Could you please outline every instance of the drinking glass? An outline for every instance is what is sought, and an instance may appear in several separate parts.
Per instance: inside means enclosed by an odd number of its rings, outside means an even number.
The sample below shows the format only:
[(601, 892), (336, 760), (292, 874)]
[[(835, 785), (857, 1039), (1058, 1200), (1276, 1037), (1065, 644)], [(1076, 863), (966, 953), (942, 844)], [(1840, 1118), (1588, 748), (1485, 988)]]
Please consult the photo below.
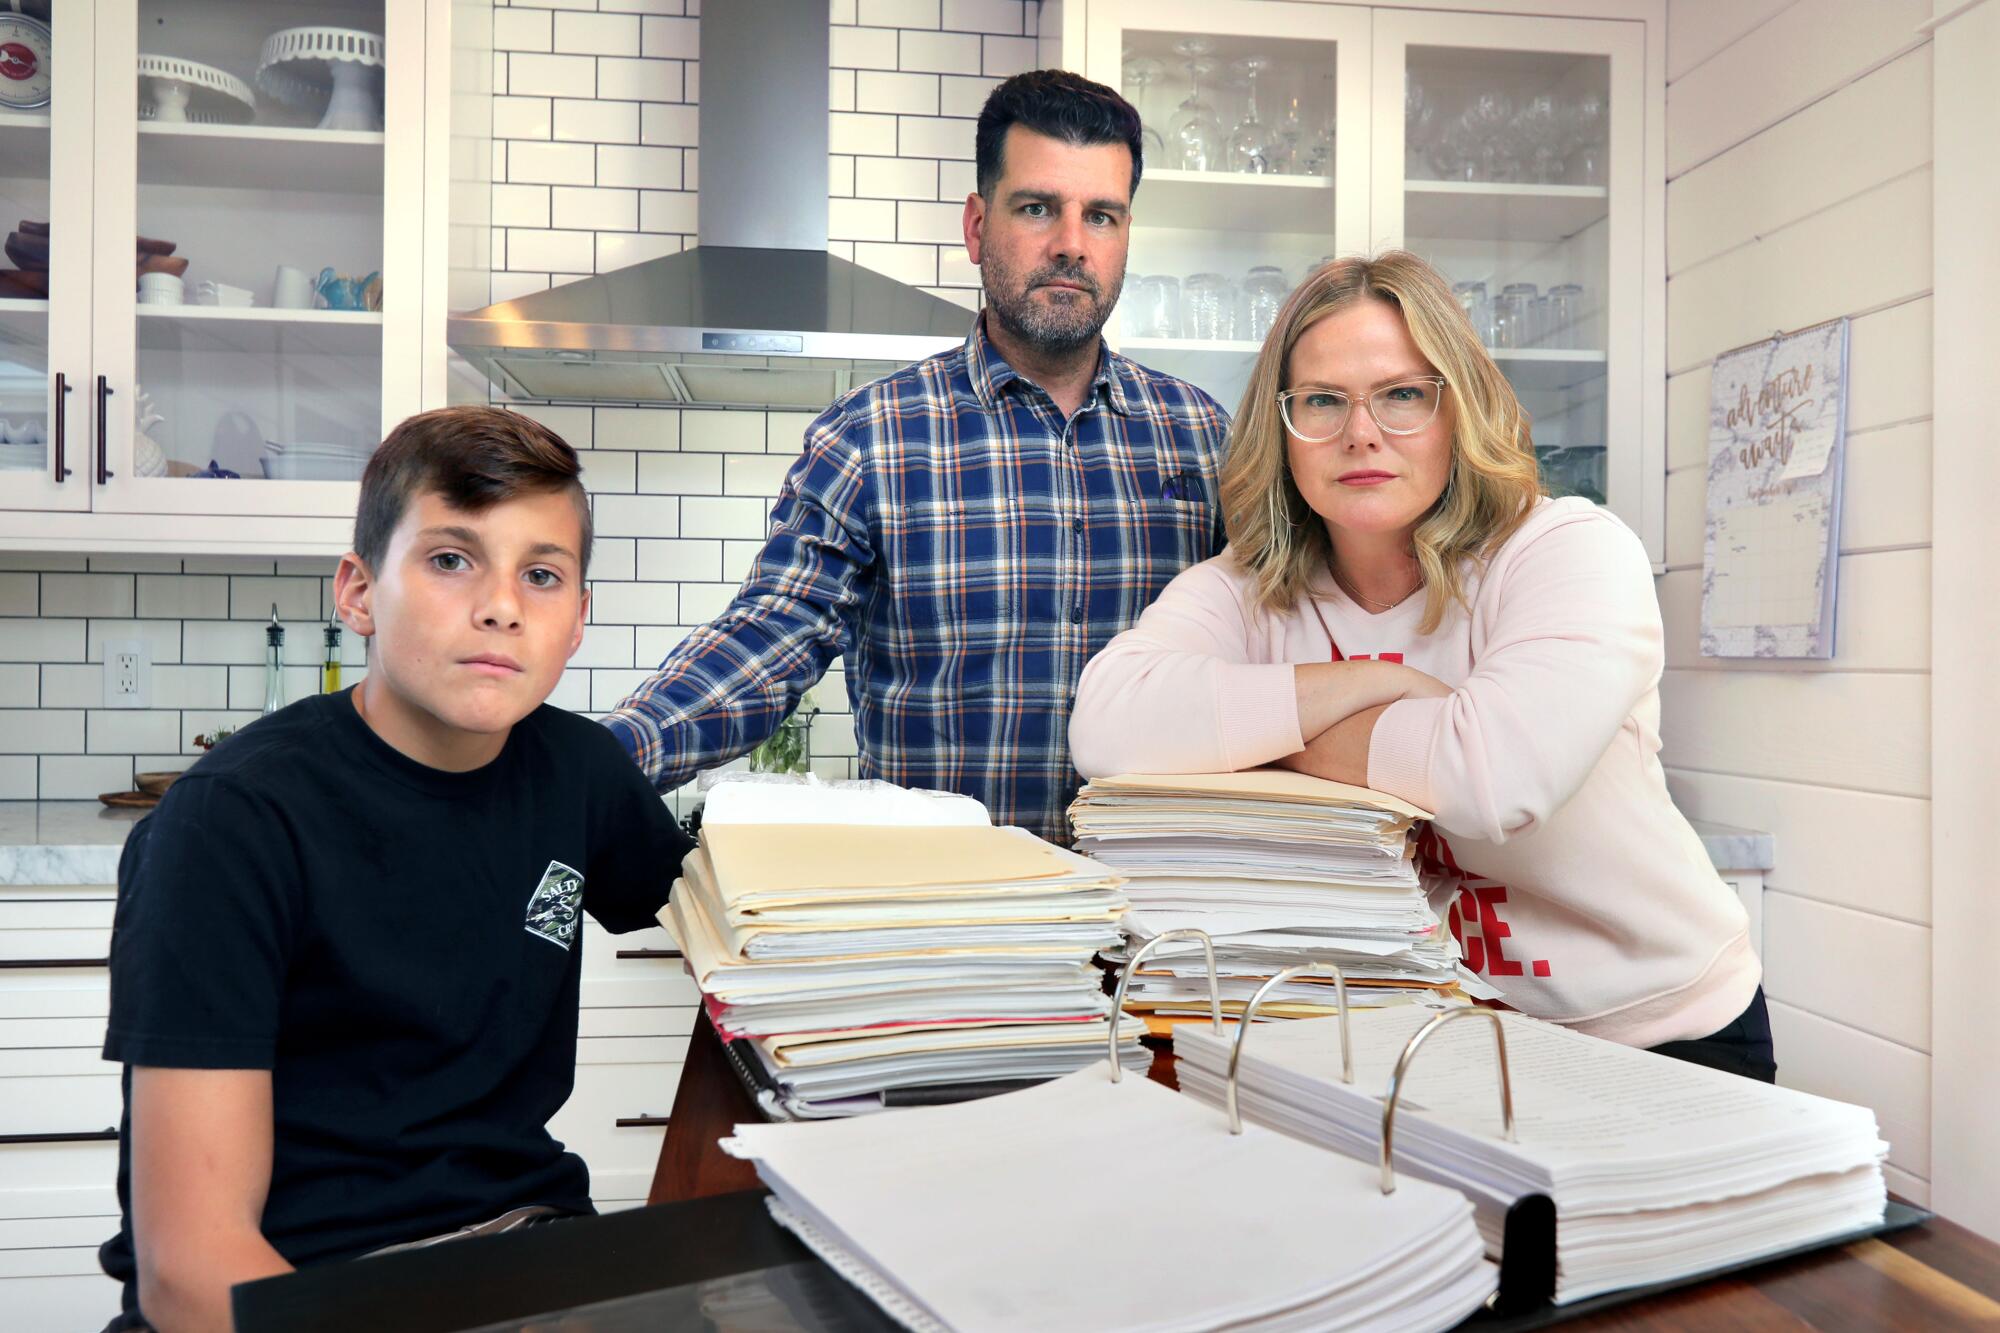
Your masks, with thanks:
[(1225, 340), (1233, 338), (1235, 330), (1235, 288), (1227, 279), (1217, 273), (1199, 273), (1189, 277), (1185, 285), (1182, 307), (1183, 322), (1187, 337), (1202, 340)]
[(1579, 321), (1584, 290), (1580, 284), (1565, 283), (1550, 287), (1544, 299), (1548, 302), (1548, 321), (1545, 332), (1545, 345), (1569, 349), (1581, 347)]
[(1334, 75), (1329, 72), (1323, 76), (1320, 126), (1305, 149), (1301, 164), (1301, 172), (1308, 175), (1323, 176), (1332, 174), (1336, 148), (1335, 101)]
[(1587, 92), (1567, 104), (1565, 117), (1567, 132), (1565, 136), (1567, 176), (1572, 183), (1596, 185), (1604, 184), (1605, 126), (1606, 108), (1603, 96)]
[(1540, 183), (1554, 183), (1561, 179), (1565, 166), (1564, 119), (1554, 96), (1539, 95), (1528, 99), (1520, 106), (1512, 127), (1512, 135), (1516, 144), (1516, 156), (1527, 179)]
[(1218, 66), (1206, 56), (1212, 47), (1205, 39), (1189, 38), (1176, 43), (1175, 51), (1185, 57), (1190, 80), (1190, 93), (1180, 104), (1168, 131), (1169, 155), (1180, 169), (1197, 171), (1216, 170), (1222, 166), (1223, 130), (1213, 108), (1201, 95), (1201, 80), (1213, 74)]
[(1490, 345), (1492, 341), (1491, 306), (1485, 281), (1465, 281), (1453, 283), (1453, 293), (1458, 300), (1475, 334), (1483, 344)]
[(1538, 289), (1534, 283), (1508, 283), (1494, 301), (1494, 335), (1492, 345), (1497, 348), (1514, 349), (1531, 345), (1523, 338), (1530, 336), (1529, 326)]
[(1269, 334), (1290, 290), (1281, 270), (1275, 266), (1256, 266), (1249, 271), (1244, 284), (1247, 325), (1245, 337), (1261, 340)]
[(1247, 89), (1246, 112), (1231, 133), (1226, 147), (1229, 169), (1248, 174), (1270, 174), (1274, 169), (1271, 162), (1273, 135), (1260, 117), (1257, 99), (1257, 79), (1272, 63), (1266, 56), (1251, 55), (1234, 62), (1232, 69), (1239, 75)]
[[(1166, 67), (1162, 61), (1153, 57), (1135, 56), (1127, 59), (1123, 67), (1124, 81), (1129, 89), (1137, 90), (1129, 95), (1136, 108), (1145, 108), (1149, 99), (1147, 91), (1164, 77)], [(1151, 119), (1145, 119), (1142, 110), (1142, 152), (1148, 165), (1165, 157), (1165, 142)]]
[(1275, 128), (1276, 139), (1271, 156), (1274, 171), (1290, 174), (1300, 171), (1300, 144), (1305, 139), (1306, 123), (1299, 96), (1294, 95), (1286, 99), (1286, 109), (1277, 122)]

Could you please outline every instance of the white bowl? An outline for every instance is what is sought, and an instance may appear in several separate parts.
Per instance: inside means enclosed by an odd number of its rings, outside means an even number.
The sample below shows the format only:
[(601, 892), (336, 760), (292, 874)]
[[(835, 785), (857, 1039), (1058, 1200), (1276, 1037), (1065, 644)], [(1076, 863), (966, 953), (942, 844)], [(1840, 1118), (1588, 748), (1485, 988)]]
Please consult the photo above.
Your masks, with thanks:
[(138, 295), (137, 300), (141, 304), (164, 306), (180, 306), (184, 304), (182, 292), (178, 290), (142, 290)]

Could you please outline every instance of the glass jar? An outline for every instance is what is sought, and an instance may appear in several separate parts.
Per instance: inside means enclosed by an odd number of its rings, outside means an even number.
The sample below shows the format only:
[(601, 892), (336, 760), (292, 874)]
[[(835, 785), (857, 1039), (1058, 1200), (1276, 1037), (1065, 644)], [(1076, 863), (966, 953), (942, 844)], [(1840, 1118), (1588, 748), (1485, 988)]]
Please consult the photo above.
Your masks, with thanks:
[(1492, 309), (1485, 281), (1465, 281), (1453, 283), (1453, 291), (1475, 335), (1483, 345), (1491, 345), (1493, 340), (1492, 321)]
[(1550, 287), (1545, 298), (1547, 302), (1547, 323), (1544, 340), (1547, 346), (1569, 349), (1581, 348), (1582, 344), (1579, 323), (1582, 312), (1583, 286), (1575, 283), (1564, 283)]
[(1199, 340), (1225, 340), (1235, 337), (1235, 288), (1227, 279), (1217, 273), (1199, 273), (1189, 277), (1185, 285), (1182, 311), (1185, 336)]
[(1539, 291), (1535, 283), (1508, 283), (1494, 301), (1492, 346), (1504, 349), (1515, 349), (1532, 345), (1532, 332), (1529, 326), (1533, 315), (1533, 305)]
[(1244, 283), (1247, 326), (1244, 336), (1261, 340), (1270, 333), (1290, 290), (1280, 268), (1268, 265), (1252, 267)]

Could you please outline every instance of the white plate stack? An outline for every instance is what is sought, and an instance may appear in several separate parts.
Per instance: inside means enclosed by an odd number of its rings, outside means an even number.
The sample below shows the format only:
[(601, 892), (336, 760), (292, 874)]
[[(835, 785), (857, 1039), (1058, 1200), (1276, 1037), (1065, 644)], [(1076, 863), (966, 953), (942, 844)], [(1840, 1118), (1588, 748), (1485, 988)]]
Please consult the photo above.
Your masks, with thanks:
[[(1411, 847), (1413, 828), (1427, 813), (1385, 794), (1281, 770), (1221, 774), (1127, 775), (1087, 782), (1069, 811), (1079, 850), (1117, 870), (1133, 906), (1124, 921), (1132, 952), (1171, 930), (1197, 928), (1213, 937), (1225, 1011), (1238, 1014), (1261, 983), (1295, 963), (1333, 962), (1344, 972), (1350, 1002), (1357, 1007), (1442, 999), (1455, 985), (1483, 995), (1491, 992), (1457, 966), (1457, 948), (1424, 897)], [(1185, 938), (1161, 944), (1132, 978), (1126, 1008), (1157, 1016), (1152, 1026), (1163, 1031), (1178, 1018), (1208, 1014), (1208, 982), (1201, 944)], [(1260, 1018), (1316, 1017), (1334, 1012), (1332, 978), (1313, 974), (1282, 983), (1259, 1007)], [(1106, 956), (1121, 965), (1131, 954), (1122, 949)]]
[(281, 443), (267, 441), (260, 462), (265, 478), (273, 480), (340, 481), (359, 481), (375, 448), (375, 444)]

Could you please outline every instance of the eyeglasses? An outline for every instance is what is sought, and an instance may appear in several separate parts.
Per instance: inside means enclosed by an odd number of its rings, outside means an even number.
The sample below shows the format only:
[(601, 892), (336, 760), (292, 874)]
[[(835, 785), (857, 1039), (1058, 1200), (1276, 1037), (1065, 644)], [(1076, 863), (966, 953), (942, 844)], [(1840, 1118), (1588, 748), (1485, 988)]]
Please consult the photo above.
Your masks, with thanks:
[(1408, 435), (1423, 430), (1436, 416), (1447, 381), (1439, 375), (1396, 382), (1354, 399), (1339, 391), (1315, 387), (1292, 389), (1277, 395), (1282, 417), (1289, 432), (1304, 442), (1317, 443), (1335, 438), (1343, 432), (1355, 402), (1361, 403), (1380, 430), (1391, 435)]

